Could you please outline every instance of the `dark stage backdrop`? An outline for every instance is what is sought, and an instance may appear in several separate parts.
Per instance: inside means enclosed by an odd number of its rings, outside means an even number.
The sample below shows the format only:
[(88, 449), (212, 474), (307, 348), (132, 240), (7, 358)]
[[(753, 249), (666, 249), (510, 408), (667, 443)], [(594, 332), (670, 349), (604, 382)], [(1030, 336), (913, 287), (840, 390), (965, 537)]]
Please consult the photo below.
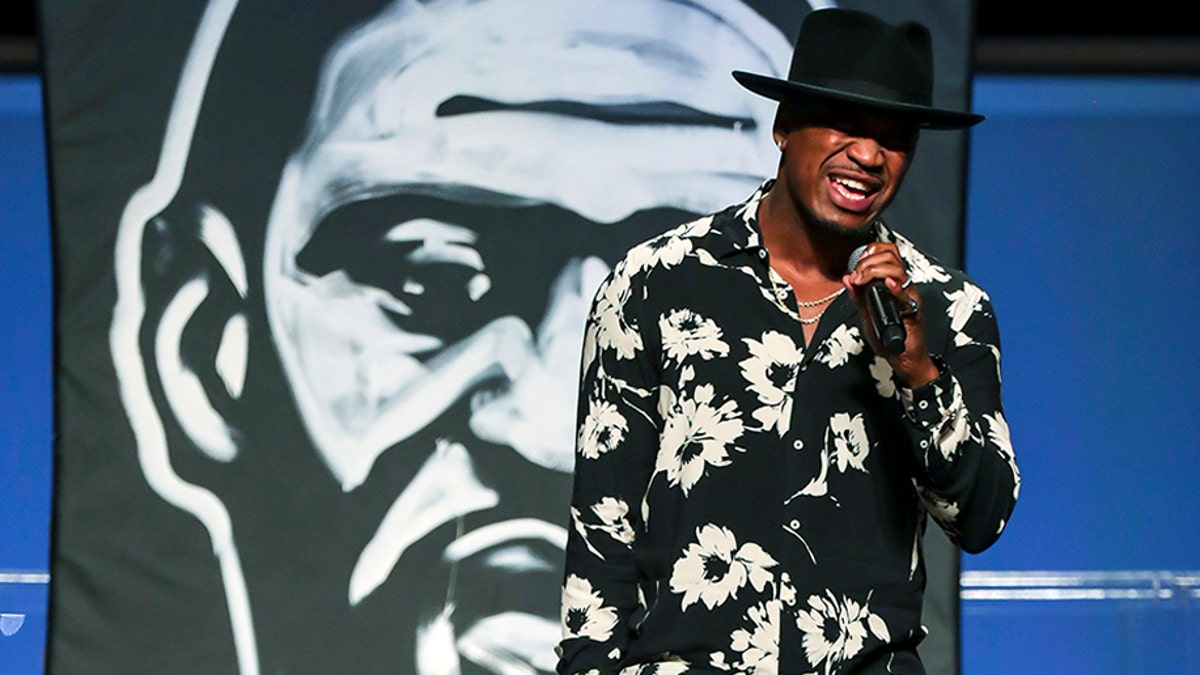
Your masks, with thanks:
[[(736, 86), (728, 71), (785, 72), (795, 31), (811, 5), (793, 0), (485, 0), (135, 2), (115, 0), (46, 0), (42, 3), (57, 272), (57, 438), (50, 665), (58, 673), (542, 672), (552, 669), (572, 455), (575, 385), (584, 314), (597, 284), (625, 248), (686, 218), (741, 199), (776, 168), (771, 105)], [(929, 132), (890, 222), (949, 263), (958, 264), (965, 136)], [(935, 30), (941, 105), (965, 106), (971, 4), (949, 0), (839, 4), (870, 9), (890, 19), (919, 18)], [(928, 544), (930, 672), (956, 671), (957, 557), (940, 538)]]

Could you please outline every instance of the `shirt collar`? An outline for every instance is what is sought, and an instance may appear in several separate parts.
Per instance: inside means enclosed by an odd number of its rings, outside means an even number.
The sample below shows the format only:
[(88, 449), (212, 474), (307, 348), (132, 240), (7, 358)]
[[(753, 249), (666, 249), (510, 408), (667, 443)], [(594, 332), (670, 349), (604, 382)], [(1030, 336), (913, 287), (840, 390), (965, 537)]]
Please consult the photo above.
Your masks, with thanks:
[(715, 238), (711, 251), (718, 259), (726, 257), (742, 251), (752, 251), (762, 248), (761, 232), (757, 219), (757, 212), (762, 199), (774, 183), (776, 179), (768, 179), (760, 185), (746, 201), (728, 208), (720, 216), (714, 227), (719, 236)]

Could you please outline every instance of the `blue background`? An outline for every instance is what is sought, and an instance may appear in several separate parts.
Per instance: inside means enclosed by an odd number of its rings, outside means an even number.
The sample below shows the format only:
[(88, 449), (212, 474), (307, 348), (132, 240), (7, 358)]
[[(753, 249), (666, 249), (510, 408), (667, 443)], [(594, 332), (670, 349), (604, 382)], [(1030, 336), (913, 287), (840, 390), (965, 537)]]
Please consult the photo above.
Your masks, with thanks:
[(990, 78), (977, 83), (975, 108), (991, 117), (973, 134), (970, 162), (966, 270), (993, 295), (1004, 339), (1006, 412), (1024, 476), (1023, 491), (1012, 528), (989, 555), (964, 565), (1011, 569), (1192, 569), (1200, 567), (1200, 437), (1200, 300), (1200, 197), (1200, 81)]
[[(1200, 428), (1198, 339), (1200, 335), (1200, 218), (1200, 79), (987, 77), (976, 79), (974, 108), (990, 117), (971, 135), (965, 268), (992, 295), (1002, 329), (1006, 412), (1023, 477), (1022, 495), (1006, 534), (989, 552), (963, 558), (965, 594), (973, 572), (1154, 570), (1156, 582), (1091, 584), (1103, 599), (963, 600), (963, 649), (964, 673), (1200, 673), (1200, 592), (1194, 570), (1200, 569)], [(1073, 574), (1062, 574), (1051, 590), (1069, 589)]]
[(0, 308), (0, 354), (0, 409), (0, 673), (40, 673), (46, 630), (46, 587), (51, 495), (52, 417), (51, 312), (52, 307), (50, 237), (44, 140), (41, 113), (41, 88), (34, 76), (0, 76)]
[[(1175, 592), (1144, 597), (966, 599), (963, 603), (963, 673), (1200, 673), (1200, 585), (1187, 586), (1200, 569), (1200, 391), (1200, 300), (1200, 230), (1200, 78), (977, 77), (974, 108), (990, 118), (971, 133), (965, 268), (992, 296), (1003, 330), (1007, 414), (1024, 479), (1021, 500), (1006, 535), (990, 551), (963, 560), (964, 579), (992, 573), (1054, 571), (1069, 581), (1078, 571), (1154, 571)], [(5, 673), (40, 673), (44, 643), (52, 448), (51, 285), (50, 238), (39, 86), (35, 77), (0, 77), (0, 205), (0, 341), (3, 390), (0, 394), (0, 627), (24, 621), (10, 637), (0, 633), (0, 663)]]

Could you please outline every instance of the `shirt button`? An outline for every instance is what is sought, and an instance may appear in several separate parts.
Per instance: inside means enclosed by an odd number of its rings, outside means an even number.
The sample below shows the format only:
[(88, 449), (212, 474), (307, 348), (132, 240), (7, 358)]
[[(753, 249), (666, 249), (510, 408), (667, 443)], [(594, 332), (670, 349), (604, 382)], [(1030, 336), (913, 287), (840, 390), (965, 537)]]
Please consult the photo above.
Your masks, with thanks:
[(927, 409), (928, 407), (928, 401), (923, 400), (918, 403), (918, 407), (921, 409)]
[(923, 448), (927, 448), (929, 443), (928, 440), (922, 440), (920, 443), (920, 447)]
[(765, 259), (768, 255), (766, 250), (764, 249), (760, 249), (759, 253), (759, 257), (763, 259)]
[(793, 448), (796, 450), (802, 450), (804, 445), (802, 440), (797, 439), (793, 443)]
[(794, 530), (799, 530), (801, 526), (801, 522), (797, 519), (792, 519), (789, 524), (789, 527)]

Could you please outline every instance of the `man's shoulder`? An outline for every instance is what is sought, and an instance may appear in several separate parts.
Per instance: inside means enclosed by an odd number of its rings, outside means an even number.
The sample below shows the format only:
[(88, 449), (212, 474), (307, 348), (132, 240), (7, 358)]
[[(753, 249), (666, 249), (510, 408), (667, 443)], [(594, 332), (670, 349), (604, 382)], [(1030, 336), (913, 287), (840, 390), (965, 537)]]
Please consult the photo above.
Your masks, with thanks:
[(615, 267), (614, 273), (634, 277), (645, 276), (657, 271), (678, 269), (689, 257), (698, 259), (703, 263), (715, 262), (711, 249), (725, 234), (724, 230), (732, 220), (739, 205), (732, 205), (725, 209), (689, 220), (651, 237), (631, 247)]
[(962, 270), (946, 264), (936, 257), (925, 252), (909, 239), (894, 229), (887, 234), (896, 245), (908, 271), (909, 276), (915, 283), (948, 291), (963, 288), (966, 284), (978, 288), (977, 284)]
[(942, 330), (947, 331), (945, 339), (957, 345), (977, 341), (979, 326), (974, 323), (980, 319), (994, 326), (995, 314), (989, 294), (962, 270), (946, 265), (933, 256), (926, 254), (901, 234), (892, 232), (892, 238), (905, 262), (909, 277), (916, 285), (922, 301), (922, 312), (926, 319), (927, 338)]

